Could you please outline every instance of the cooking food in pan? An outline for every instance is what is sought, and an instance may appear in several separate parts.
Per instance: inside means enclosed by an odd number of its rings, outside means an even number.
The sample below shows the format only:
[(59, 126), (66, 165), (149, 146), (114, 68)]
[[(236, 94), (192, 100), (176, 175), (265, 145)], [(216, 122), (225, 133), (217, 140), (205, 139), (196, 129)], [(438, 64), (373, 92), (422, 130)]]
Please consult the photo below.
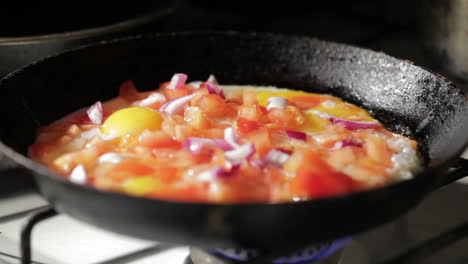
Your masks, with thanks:
[(221, 86), (212, 74), (205, 82), (187, 82), (187, 74), (175, 74), (169, 82), (163, 83), (156, 91), (138, 92), (131, 80), (121, 85), (118, 98), (102, 103), (98, 102), (86, 109), (79, 110), (62, 119), (42, 128), (30, 152), (31, 156), (73, 182), (90, 185), (96, 188), (152, 198), (189, 201), (231, 203), (240, 202), (273, 202), (298, 201), (332, 196), (384, 186), (393, 182), (412, 178), (420, 166), (415, 141), (387, 130), (365, 110), (333, 96), (271, 87), (237, 86)]
[[(103, 229), (147, 240), (168, 242), (207, 248), (253, 248), (269, 250), (290, 248), (336, 239), (358, 233), (385, 223), (406, 213), (433, 190), (468, 174), (468, 161), (458, 158), (468, 142), (468, 101), (464, 92), (445, 79), (410, 63), (373, 51), (310, 38), (253, 33), (228, 33), (191, 33), (157, 34), (103, 43), (63, 53), (28, 66), (4, 78), (0, 84), (3, 100), (0, 107), (4, 125), (0, 129), (0, 153), (17, 166), (7, 171), (19, 176), (33, 175), (41, 194), (59, 212)], [(35, 141), (37, 128), (51, 123), (80, 108), (88, 109), (98, 100), (110, 100), (117, 92), (119, 85), (127, 79), (133, 80), (139, 90), (152, 91), (157, 83), (169, 79), (174, 72), (184, 70), (192, 79), (206, 80), (208, 73), (214, 73), (222, 83), (260, 86), (269, 85), (334, 95), (369, 110), (386, 128), (416, 140), (424, 161), (421, 170), (410, 179), (367, 190), (296, 202), (273, 203), (257, 202), (241, 203), (185, 202), (166, 199), (152, 199), (111, 191), (103, 191), (88, 184), (75, 184), (26, 156), (29, 148)], [(104, 104), (104, 116), (110, 115), (108, 104)]]

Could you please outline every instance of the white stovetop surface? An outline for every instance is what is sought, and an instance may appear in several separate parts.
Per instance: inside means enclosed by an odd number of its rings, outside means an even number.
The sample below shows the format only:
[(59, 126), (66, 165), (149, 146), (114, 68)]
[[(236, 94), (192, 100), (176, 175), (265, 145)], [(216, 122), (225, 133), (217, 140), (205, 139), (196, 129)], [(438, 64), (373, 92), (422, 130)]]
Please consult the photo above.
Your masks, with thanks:
[[(102, 263), (119, 257), (144, 251), (153, 248), (152, 252), (158, 251), (158, 247), (166, 248), (166, 245), (132, 238), (101, 230), (75, 220), (65, 215), (58, 215), (39, 223), (33, 231), (33, 260), (39, 262), (47, 264), (77, 264)], [(19, 244), (20, 230), (28, 216), (24, 216), (16, 219), (0, 222), (0, 264), (20, 263), (19, 261), (3, 255), (7, 254), (19, 257)], [(188, 253), (188, 247), (181, 246), (161, 251), (156, 254), (141, 254), (139, 258), (120, 263), (139, 264), (159, 263), (168, 264), (182, 264)], [(25, 193), (10, 199), (0, 199), (0, 216), (12, 214), (11, 213), (46, 205), (45, 201), (38, 195), (33, 193)]]

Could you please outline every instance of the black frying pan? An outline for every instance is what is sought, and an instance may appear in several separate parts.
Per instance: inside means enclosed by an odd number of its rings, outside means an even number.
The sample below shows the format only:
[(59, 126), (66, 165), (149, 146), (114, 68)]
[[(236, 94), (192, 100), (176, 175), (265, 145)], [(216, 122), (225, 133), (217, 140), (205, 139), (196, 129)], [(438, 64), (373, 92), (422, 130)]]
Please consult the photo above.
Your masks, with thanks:
[[(282, 36), (266, 34), (205, 33), (201, 34), (177, 34), (148, 36), (101, 44), (64, 53), (26, 67), (6, 77), (0, 84), (1, 97), (0, 114), (2, 119), (0, 151), (20, 166), (18, 172), (34, 174), (41, 192), (59, 211), (102, 228), (145, 239), (173, 242), (204, 247), (232, 247), (269, 248), (288, 247), (351, 235), (398, 217), (411, 208), (433, 189), (468, 174), (468, 162), (458, 158), (468, 139), (468, 101), (464, 94), (450, 82), (412, 64), (373, 51), (307, 38)], [(36, 130), (41, 125), (47, 124), (79, 108), (116, 96), (119, 84), (128, 79), (134, 80), (141, 90), (155, 89), (159, 82), (168, 80), (174, 72), (186, 72), (192, 80), (203, 79), (212, 72), (224, 84), (274, 85), (309, 91), (331, 93), (371, 110), (373, 114), (391, 129), (417, 139), (426, 158), (426, 169), (413, 179), (378, 189), (339, 197), (302, 202), (275, 204), (233, 204), (229, 205), (151, 200), (98, 190), (68, 182), (26, 157), (28, 147), (34, 140)], [(457, 167), (448, 173), (449, 166)]]

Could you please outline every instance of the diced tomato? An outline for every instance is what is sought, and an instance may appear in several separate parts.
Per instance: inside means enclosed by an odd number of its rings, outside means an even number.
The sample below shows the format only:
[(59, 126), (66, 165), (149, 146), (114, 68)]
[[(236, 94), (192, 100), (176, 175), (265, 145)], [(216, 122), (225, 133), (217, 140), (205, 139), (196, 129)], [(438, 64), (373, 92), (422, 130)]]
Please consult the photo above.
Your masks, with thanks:
[(302, 96), (294, 96), (288, 97), (288, 100), (299, 108), (302, 109), (309, 109), (314, 107), (318, 105), (327, 100), (330, 100), (330, 97), (328, 97), (320, 95), (306, 95)]
[(328, 164), (320, 158), (319, 154), (312, 151), (304, 151), (304, 163), (299, 168), (294, 179), (292, 180), (291, 187), (292, 194), (309, 199), (316, 198), (327, 197), (335, 195), (344, 194), (354, 189), (355, 185), (354, 181), (351, 178), (344, 174), (336, 171)]
[(243, 105), (239, 108), (238, 113), (238, 117), (253, 121), (260, 121), (264, 115), (258, 105)]
[(305, 116), (295, 107), (288, 107), (284, 109), (279, 109), (275, 108), (270, 110), (268, 113), (268, 118), (271, 123), (275, 124), (277, 128), (280, 128), (290, 130), (296, 130), (302, 126), (306, 121)]
[(238, 109), (239, 109), (239, 105), (236, 104), (231, 102), (227, 102), (225, 107), (224, 110), (225, 111), (224, 114), (223, 118), (228, 119), (226, 120), (231, 120), (237, 117)]
[(370, 157), (377, 162), (386, 167), (390, 167), (392, 166), (392, 162), (391, 161), (392, 155), (387, 146), (385, 139), (375, 136), (368, 136), (365, 140), (365, 142), (364, 147), (369, 157)]
[(113, 179), (117, 181), (123, 181), (131, 177), (148, 175), (154, 173), (154, 169), (150, 167), (141, 161), (129, 159), (128, 160), (124, 160), (117, 164), (114, 169), (110, 172), (109, 176)]
[(165, 188), (162, 190), (158, 190), (158, 192), (151, 193), (145, 196), (149, 198), (160, 199), (178, 201), (205, 202), (209, 201), (208, 197), (207, 186), (204, 185), (198, 186), (189, 185), (191, 186), (181, 186), (169, 188)]
[(133, 81), (129, 80), (121, 84), (119, 90), (119, 97), (127, 101), (133, 101), (138, 99), (138, 96), (139, 94)]
[(190, 90), (185, 87), (181, 87), (183, 88), (175, 89), (167, 89), (167, 88), (163, 90), (163, 92), (167, 98), (168, 99), (172, 99), (185, 96), (190, 94)]
[(190, 103), (195, 106), (199, 106), (203, 111), (205, 113), (210, 117), (223, 117), (224, 115), (224, 109), (226, 105), (226, 103), (224, 99), (219, 96), (215, 94), (203, 94), (193, 98)]
[(257, 123), (259, 122), (249, 120), (244, 118), (238, 118), (237, 120), (237, 124), (238, 130), (240, 134), (244, 134), (249, 133), (261, 127), (261, 124)]
[(201, 136), (203, 137), (212, 138), (223, 138), (225, 128), (229, 125), (221, 125), (221, 126), (210, 128), (211, 129), (201, 130), (199, 131)]
[(261, 156), (265, 155), (267, 152), (273, 148), (271, 137), (269, 129), (265, 128), (266, 127), (262, 127), (245, 135), (245, 137), (249, 142), (253, 142), (255, 145), (256, 151), (256, 155)]
[(197, 134), (195, 130), (192, 126), (188, 125), (176, 125), (175, 128), (175, 137), (178, 141), (182, 142), (186, 140), (188, 137), (195, 136)]
[(210, 120), (205, 114), (201, 108), (202, 107), (200, 107), (194, 106), (186, 108), (184, 115), (184, 120), (188, 123), (193, 127), (197, 129), (205, 129), (210, 127)]
[(175, 127), (177, 124), (177, 122), (173, 119), (175, 118), (167, 117), (165, 118), (164, 118), (161, 124), (161, 130), (167, 134), (172, 137), (175, 137)]
[(262, 106), (259, 105), (259, 109), (263, 115), (269, 114), (267, 113), (269, 112), (266, 107)]
[(256, 95), (255, 91), (244, 91), (243, 94), (243, 104), (246, 105), (257, 105), (258, 103), (257, 99), (257, 95)]
[(242, 167), (240, 171), (234, 176), (223, 179), (222, 182), (225, 184), (223, 189), (222, 198), (221, 202), (261, 202), (268, 201), (270, 196), (270, 184), (267, 182), (265, 177), (259, 177), (259, 173), (258, 169), (245, 167)]
[(171, 167), (160, 167), (162, 168), (157, 168), (155, 173), (158, 180), (163, 184), (172, 184), (178, 180), (179, 176), (179, 171), (177, 168)]
[(175, 149), (180, 148), (181, 144), (180, 142), (173, 139), (168, 135), (162, 131), (144, 131), (140, 136), (139, 140), (141, 145), (148, 148), (173, 148)]

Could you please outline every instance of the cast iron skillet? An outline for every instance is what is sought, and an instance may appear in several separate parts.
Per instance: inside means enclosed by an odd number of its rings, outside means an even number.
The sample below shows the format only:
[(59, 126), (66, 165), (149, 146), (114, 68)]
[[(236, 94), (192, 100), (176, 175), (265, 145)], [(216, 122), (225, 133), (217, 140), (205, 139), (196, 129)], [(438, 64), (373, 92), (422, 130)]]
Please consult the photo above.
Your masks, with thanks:
[[(450, 82), (410, 63), (390, 57), (384, 54), (349, 46), (302, 37), (288, 37), (268, 34), (214, 33), (154, 35), (104, 43), (64, 53), (25, 67), (6, 77), (0, 84), (1, 96), (0, 115), (2, 119), (0, 151), (23, 168), (22, 173), (33, 173), (41, 192), (57, 210), (99, 227), (139, 238), (208, 247), (242, 247), (271, 249), (311, 243), (350, 235), (378, 225), (402, 215), (435, 188), (465, 175), (468, 171), (468, 162), (458, 158), (468, 139), (468, 101), (464, 94)], [(393, 130), (417, 139), (426, 158), (426, 169), (412, 179), (383, 188), (339, 197), (302, 202), (275, 204), (231, 204), (227, 205), (151, 200), (98, 190), (66, 181), (26, 157), (28, 147), (33, 141), (38, 127), (51, 122), (79, 108), (116, 96), (119, 85), (127, 79), (134, 80), (140, 90), (155, 89), (158, 83), (169, 79), (175, 71), (187, 73), (192, 80), (203, 79), (213, 72), (223, 84), (273, 85), (309, 91), (331, 93), (371, 110), (377, 118)], [(448, 173), (449, 166), (457, 166)]]

